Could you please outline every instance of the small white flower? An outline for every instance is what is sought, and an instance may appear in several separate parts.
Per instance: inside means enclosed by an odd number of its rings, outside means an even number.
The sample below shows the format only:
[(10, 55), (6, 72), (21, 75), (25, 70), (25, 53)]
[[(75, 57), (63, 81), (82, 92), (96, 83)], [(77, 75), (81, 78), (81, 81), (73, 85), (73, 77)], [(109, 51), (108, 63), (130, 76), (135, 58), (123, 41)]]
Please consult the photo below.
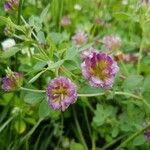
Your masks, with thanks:
[(8, 38), (10, 39), (7, 39), (1, 43), (2, 47), (2, 48), (4, 51), (9, 49), (10, 48), (16, 45), (16, 43), (14, 39)]
[(129, 4), (128, 3), (128, 0), (122, 0), (122, 4), (125, 5)]
[(74, 9), (80, 11), (82, 9), (81, 5), (77, 4), (75, 4), (74, 7)]

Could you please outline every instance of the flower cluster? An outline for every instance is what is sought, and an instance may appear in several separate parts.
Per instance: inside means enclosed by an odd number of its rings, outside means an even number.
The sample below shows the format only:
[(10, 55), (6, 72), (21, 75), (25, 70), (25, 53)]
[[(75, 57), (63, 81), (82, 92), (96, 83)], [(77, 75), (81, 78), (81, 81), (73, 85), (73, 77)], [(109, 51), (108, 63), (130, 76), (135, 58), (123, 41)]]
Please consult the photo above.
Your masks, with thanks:
[(71, 82), (71, 80), (67, 78), (63, 77), (60, 77), (56, 78), (52, 80), (51, 81), (48, 85), (46, 93), (47, 93), (49, 105), (54, 109), (58, 109), (64, 111), (67, 107), (68, 109), (68, 106), (76, 101), (77, 97), (77, 93), (75, 84)]
[(96, 50), (95, 49), (92, 53), (90, 49), (90, 52), (88, 56), (84, 58), (84, 60), (82, 64), (81, 63), (82, 72), (83, 76), (88, 80), (91, 86), (105, 88), (103, 89), (108, 89), (112, 87), (114, 80), (115, 75), (116, 75), (119, 70), (119, 68), (117, 64), (113, 59), (112, 57), (105, 53), (99, 52)]
[(80, 46), (86, 43), (88, 39), (87, 38), (87, 34), (86, 33), (82, 31), (78, 31), (72, 38), (73, 42), (74, 43), (78, 46)]
[(19, 88), (19, 86), (20, 88), (23, 82), (23, 74), (18, 72), (12, 72), (8, 74), (7, 75), (7, 76), (2, 79), (2, 84), (3, 82), (2, 86), (2, 90), (3, 88), (4, 90), (10, 92), (8, 91), (13, 91)]
[(4, 4), (4, 9), (6, 12), (14, 10), (18, 8), (19, 4), (19, 0), (6, 0)]
[(106, 36), (103, 38), (103, 42), (106, 48), (107, 48), (111, 50), (115, 50), (121, 47), (121, 41), (120, 37), (111, 35), (110, 36)]
[(60, 24), (62, 27), (66, 27), (70, 25), (71, 23), (71, 21), (69, 17), (67, 16), (63, 16), (61, 19)]

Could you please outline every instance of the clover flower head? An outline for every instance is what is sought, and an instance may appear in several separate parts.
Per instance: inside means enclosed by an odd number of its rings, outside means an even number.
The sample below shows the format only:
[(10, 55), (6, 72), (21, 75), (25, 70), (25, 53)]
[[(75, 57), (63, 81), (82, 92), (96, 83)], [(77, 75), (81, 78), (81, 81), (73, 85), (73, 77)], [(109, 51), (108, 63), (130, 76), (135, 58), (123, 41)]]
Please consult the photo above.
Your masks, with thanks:
[(94, 87), (99, 87), (105, 89), (110, 89), (112, 87), (114, 80), (115, 76), (119, 70), (119, 68), (117, 64), (113, 59), (112, 57), (107, 54), (102, 52), (101, 52), (96, 51), (92, 52), (86, 57), (81, 65), (82, 71), (83, 76), (88, 80), (90, 85)]
[(88, 39), (87, 36), (87, 34), (86, 33), (82, 31), (80, 31), (76, 32), (76, 34), (72, 37), (73, 43), (74, 43), (78, 46), (80, 46), (86, 43)]
[(107, 48), (111, 50), (115, 50), (121, 47), (121, 41), (120, 37), (111, 35), (110, 36), (106, 36), (103, 38), (103, 42), (106, 48)]
[(4, 9), (6, 12), (14, 10), (18, 8), (19, 4), (19, 0), (6, 0), (4, 4)]
[(19, 72), (10, 72), (12, 73), (8, 73), (2, 80), (2, 89), (4, 89), (4, 90), (9, 92), (12, 91), (17, 90), (20, 86), (21, 88), (21, 86), (23, 82), (23, 74)]
[(61, 19), (60, 24), (62, 27), (66, 27), (70, 25), (71, 23), (71, 21), (69, 17), (67, 16), (63, 16)]
[(46, 93), (47, 93), (49, 105), (54, 109), (57, 110), (65, 111), (69, 106), (70, 104), (75, 103), (75, 102), (77, 98), (77, 93), (75, 84), (69, 79), (65, 77), (59, 76), (61, 77), (58, 77), (50, 81), (50, 83), (48, 85)]

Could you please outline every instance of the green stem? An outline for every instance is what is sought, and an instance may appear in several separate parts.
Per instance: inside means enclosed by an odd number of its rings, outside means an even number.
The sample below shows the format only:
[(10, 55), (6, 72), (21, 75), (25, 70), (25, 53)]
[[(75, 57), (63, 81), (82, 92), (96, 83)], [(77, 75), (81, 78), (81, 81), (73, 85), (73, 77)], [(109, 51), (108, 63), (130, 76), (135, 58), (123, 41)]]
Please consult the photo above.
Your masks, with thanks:
[(67, 73), (71, 75), (75, 78), (77, 78), (75, 74), (74, 74), (65, 67), (63, 65), (62, 68), (64, 70), (64, 74), (65, 72), (69, 72)]
[(13, 38), (14, 37), (20, 40), (25, 40), (25, 39), (15, 34), (13, 34)]
[(59, 75), (59, 68), (56, 68), (55, 71), (55, 76), (58, 77)]
[[(118, 92), (114, 92), (115, 95), (123, 95), (132, 97), (137, 99), (141, 99), (144, 101), (142, 97), (137, 96), (131, 93), (116, 91)], [(93, 93), (89, 94), (78, 94), (78, 97), (92, 97), (105, 95), (105, 93)], [(26, 91), (34, 92), (45, 93), (45, 90), (41, 90), (31, 89), (23, 87), (22, 87), (19, 89)], [(144, 102), (146, 103), (148, 102)]]
[(109, 143), (103, 147), (102, 148), (101, 150), (106, 150), (107, 149), (119, 141), (124, 137), (126, 136), (124, 135), (122, 136), (121, 136), (115, 139), (110, 143)]
[(142, 99), (143, 103), (150, 109), (150, 105), (143, 97)]
[(91, 35), (90, 33), (91, 37), (90, 35), (92, 41), (93, 38), (97, 27), (96, 25), (93, 25), (93, 27), (91, 31)]
[[(36, 41), (40, 41), (39, 40), (37, 36), (32, 29), (31, 32), (32, 34), (36, 40)], [(20, 17), (24, 24), (28, 26), (29, 25), (26, 21), (22, 15)], [(39, 47), (38, 46), (38, 48), (39, 48)], [(41, 50), (41, 49), (40, 48), (40, 50)]]
[(140, 45), (139, 54), (137, 66), (137, 72), (139, 75), (141, 70), (140, 69), (142, 54), (143, 48), (143, 43), (144, 31), (143, 33), (144, 25), (146, 20), (144, 19), (143, 21), (143, 18), (141, 18), (140, 23), (141, 28), (142, 32), (141, 42)]
[(18, 25), (20, 25), (21, 18), (22, 8), (23, 0), (20, 0), (19, 2), (18, 15)]
[[(17, 24), (20, 25), (21, 18), (22, 8), (22, 0), (20, 0), (19, 3), (18, 13)], [(18, 53), (16, 53), (15, 56), (15, 68), (17, 71), (18, 67)]]
[(93, 93), (89, 94), (78, 94), (78, 97), (92, 97), (105, 95), (105, 93)]
[(20, 87), (21, 90), (26, 91), (32, 92), (45, 93), (47, 91), (43, 90), (30, 89), (22, 87)]
[[(123, 95), (132, 97), (138, 99), (143, 99), (140, 97), (130, 93), (117, 91), (118, 92), (114, 92), (115, 95)], [(100, 96), (105, 95), (105, 93), (93, 93), (91, 94), (78, 94), (79, 97), (87, 97)]]
[(150, 127), (150, 125), (147, 126), (138, 131), (128, 138), (115, 149), (115, 150), (119, 150), (123, 147), (125, 146), (136, 137), (142, 133), (143, 132)]
[(92, 150), (96, 150), (96, 148), (95, 137), (95, 133), (94, 131), (92, 138)]
[[(150, 105), (146, 100), (139, 96), (135, 95), (131, 93), (124, 92), (118, 91), (114, 92), (115, 95), (122, 95), (131, 97), (137, 99), (142, 100), (145, 105), (150, 109)], [(87, 97), (100, 96), (105, 95), (105, 93), (98, 93), (92, 94), (94, 93), (90, 94), (78, 94), (79, 97)]]
[(37, 46), (37, 47), (42, 54), (49, 60), (49, 58), (45, 51), (39, 46)]
[(80, 139), (83, 145), (85, 150), (88, 150), (88, 148), (85, 141), (83, 136), (82, 131), (79, 124), (76, 113), (74, 106), (73, 108), (73, 113), (75, 121), (76, 126), (79, 134)]
[(84, 104), (85, 102), (87, 106), (91, 111), (92, 112), (94, 113), (96, 111), (94, 109), (86, 97), (83, 99), (83, 98), (80, 100), (84, 100)]
[(21, 143), (25, 140), (29, 138), (30, 138), (30, 137), (34, 132), (39, 125), (44, 119), (44, 118), (40, 119), (39, 120), (28, 133), (21, 139)]
[(142, 54), (143, 48), (143, 40), (142, 40), (140, 45), (139, 56), (137, 66), (137, 73), (140, 74), (140, 66)]
[(89, 122), (86, 108), (84, 107), (86, 106), (83, 106), (83, 110), (85, 119), (86, 120), (87, 128), (91, 139), (92, 141), (92, 134)]
[[(60, 2), (60, 8), (59, 19), (60, 21), (63, 13), (63, 4), (64, 6), (63, 1)], [(59, 32), (61, 32), (61, 24), (59, 22)]]
[(115, 92), (116, 95), (124, 95), (132, 97), (138, 99), (142, 100), (145, 105), (150, 109), (150, 104), (143, 98), (130, 93), (124, 92)]
[(116, 95), (123, 95), (131, 97), (138, 99), (142, 99), (142, 98), (131, 93), (123, 92), (118, 91), (113, 93)]
[(126, 67), (124, 62), (121, 60), (120, 61), (120, 62), (127, 76), (129, 73), (127, 67)]
[[(147, 101), (145, 100), (141, 97), (134, 95), (135, 94), (124, 92), (118, 91), (113, 93), (116, 95), (122, 95), (129, 96), (134, 98), (143, 100), (145, 103), (148, 103), (144, 101)], [(92, 93), (90, 94), (78, 94), (78, 97), (88, 97), (101, 96), (106, 94), (104, 93)], [(19, 89), (26, 91), (34, 92), (45, 93), (45, 90), (41, 90), (31, 89), (23, 87), (22, 87)]]
[(12, 121), (13, 117), (9, 118), (1, 127), (0, 125), (0, 134), (6, 126)]

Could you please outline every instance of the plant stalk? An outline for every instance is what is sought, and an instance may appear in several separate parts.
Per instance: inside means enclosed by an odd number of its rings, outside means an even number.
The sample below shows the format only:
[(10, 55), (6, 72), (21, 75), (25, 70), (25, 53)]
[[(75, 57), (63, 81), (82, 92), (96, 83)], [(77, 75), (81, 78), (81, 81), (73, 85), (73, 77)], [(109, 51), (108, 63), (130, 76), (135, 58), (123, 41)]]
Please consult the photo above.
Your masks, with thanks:
[(82, 133), (82, 130), (81, 129), (78, 121), (76, 112), (74, 106), (73, 108), (73, 113), (75, 121), (75, 122), (77, 129), (77, 130), (79, 134), (80, 139), (83, 145), (85, 150), (88, 150), (88, 148)]
[(150, 125), (147, 126), (138, 131), (128, 138), (115, 149), (115, 150), (119, 150), (123, 147), (125, 146), (136, 137), (142, 133), (143, 132), (150, 127)]

